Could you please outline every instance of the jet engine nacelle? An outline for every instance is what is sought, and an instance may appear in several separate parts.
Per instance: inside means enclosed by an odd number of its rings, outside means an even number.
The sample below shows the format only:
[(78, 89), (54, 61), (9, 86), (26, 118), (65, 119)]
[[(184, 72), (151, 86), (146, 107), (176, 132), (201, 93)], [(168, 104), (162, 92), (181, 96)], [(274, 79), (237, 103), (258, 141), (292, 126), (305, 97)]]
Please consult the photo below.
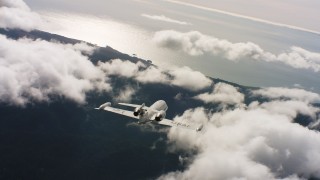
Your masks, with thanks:
[(135, 109), (133, 114), (135, 115), (133, 116), (139, 116), (137, 115), (141, 114), (141, 109), (139, 108), (137, 108)]
[(133, 116), (143, 115), (144, 113), (143, 106), (144, 108), (145, 104), (143, 104), (139, 107), (136, 107), (133, 114), (135, 115)]
[(166, 114), (165, 111), (161, 111), (157, 113), (155, 117), (156, 122), (157, 121), (160, 121), (165, 118)]

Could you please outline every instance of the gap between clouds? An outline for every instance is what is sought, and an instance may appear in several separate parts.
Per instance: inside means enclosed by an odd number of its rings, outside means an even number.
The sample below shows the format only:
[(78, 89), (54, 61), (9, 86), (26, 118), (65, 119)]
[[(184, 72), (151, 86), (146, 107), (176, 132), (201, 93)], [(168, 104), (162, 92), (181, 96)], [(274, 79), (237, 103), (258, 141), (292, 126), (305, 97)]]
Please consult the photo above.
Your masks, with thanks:
[(186, 53), (192, 56), (199, 56), (205, 54), (211, 54), (215, 56), (219, 55), (231, 61), (245, 60), (246, 58), (250, 58), (254, 60), (269, 62), (279, 62), (287, 65), (294, 68), (301, 69), (310, 69), (316, 72), (320, 72), (320, 53), (312, 52), (306, 50), (302, 48), (293, 46), (289, 51), (278, 54), (274, 54), (263, 50), (260, 46), (256, 44), (251, 42), (247, 42), (233, 43), (227, 40), (221, 39), (211, 36), (205, 35), (197, 31), (193, 31), (184, 33), (172, 30), (165, 30), (156, 32), (153, 39), (158, 46), (174, 50), (178, 50)]

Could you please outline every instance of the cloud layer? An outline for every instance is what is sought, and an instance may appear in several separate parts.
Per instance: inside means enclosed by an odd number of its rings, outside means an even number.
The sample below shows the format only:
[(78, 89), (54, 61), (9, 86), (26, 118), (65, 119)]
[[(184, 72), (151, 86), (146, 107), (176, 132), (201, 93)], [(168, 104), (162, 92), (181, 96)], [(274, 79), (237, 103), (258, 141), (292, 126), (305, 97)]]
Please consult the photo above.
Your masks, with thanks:
[[(169, 84), (185, 88), (194, 91), (209, 87), (212, 81), (204, 75), (187, 67), (179, 67), (163, 68), (152, 66), (147, 66), (141, 62), (133, 63), (129, 61), (123, 61), (118, 59), (103, 63), (101, 62), (96, 66), (92, 64), (87, 55), (93, 52), (94, 48), (85, 44), (77, 44), (73, 45), (47, 41), (26, 39), (12, 40), (0, 34), (0, 102), (22, 106), (28, 103), (36, 102), (49, 101), (52, 96), (62, 96), (78, 103), (84, 103), (86, 98), (86, 93), (93, 90), (104, 91), (111, 91), (111, 86), (108, 82), (109, 76), (120, 76), (128, 78), (132, 78), (141, 83), (156, 83)], [(132, 96), (137, 91), (132, 87), (127, 86), (115, 96), (115, 100), (120, 101), (130, 101)]]
[(251, 42), (232, 43), (232, 42), (222, 39), (220, 39), (202, 34), (200, 32), (194, 31), (184, 33), (171, 30), (162, 31), (156, 32), (154, 36), (154, 40), (159, 46), (170, 49), (182, 51), (190, 55), (195, 56), (206, 54), (219, 55), (229, 60), (234, 61), (244, 60), (245, 59), (250, 58), (254, 60), (257, 60), (269, 62), (279, 62), (285, 64), (294, 68), (305, 69), (310, 69), (316, 72), (320, 72), (320, 53), (311, 52), (306, 50), (299, 47), (292, 47), (288, 52), (284, 52), (277, 55), (271, 53), (264, 50), (258, 45)]
[[(320, 170), (318, 166), (320, 162), (320, 135), (318, 131), (311, 130), (293, 122), (299, 113), (310, 117), (313, 121), (317, 123), (319, 108), (313, 106), (308, 99), (313, 93), (305, 91), (299, 91), (293, 89), (286, 100), (277, 99), (262, 103), (255, 101), (248, 105), (233, 109), (224, 109), (218, 112), (209, 109), (205, 109), (201, 107), (185, 111), (181, 116), (177, 116), (174, 120), (183, 121), (191, 121), (205, 124), (203, 133), (196, 133), (177, 128), (170, 128), (168, 136), (171, 151), (179, 150), (183, 150), (187, 152), (198, 152), (190, 157), (184, 157), (187, 161), (187, 168), (183, 171), (172, 172), (161, 176), (159, 179), (266, 179), (303, 179), (313, 177), (320, 177)], [(230, 96), (240, 93), (235, 90)], [(291, 95), (298, 92), (298, 98)], [(227, 88), (225, 93), (231, 92)]]
[(152, 15), (146, 14), (142, 14), (140, 15), (146, 18), (154, 20), (167, 22), (172, 23), (178, 24), (181, 25), (191, 25), (190, 23), (182, 21), (177, 20), (167, 17), (163, 15)]
[(106, 74), (111, 75), (115, 75), (129, 78), (133, 78), (138, 81), (142, 83), (156, 83), (169, 84), (185, 88), (194, 91), (200, 90), (209, 87), (212, 83), (212, 81), (204, 75), (198, 71), (194, 71), (188, 67), (172, 67), (168, 68), (158, 67), (151, 66), (147, 67), (143, 64), (141, 62), (133, 63), (129, 61), (124, 61), (117, 59), (109, 62), (101, 63), (100, 61), (99, 66)]
[(1, 0), (0, 5), (0, 27), (3, 28), (11, 28), (9, 29), (17, 28), (29, 31), (37, 28), (41, 27), (44, 23), (43, 19), (36, 13), (32, 12), (28, 6), (27, 6), (23, 0)]
[(39, 40), (22, 39), (16, 40), (7, 39), (4, 35), (0, 35), (0, 101), (17, 105), (23, 105), (32, 101), (46, 101), (50, 100), (50, 96), (55, 95), (62, 96), (80, 103), (85, 103), (85, 93), (92, 90), (99, 90), (108, 91), (111, 87), (106, 81), (103, 71), (93, 65), (87, 57), (82, 53), (90, 53), (94, 48), (84, 44), (77, 44), (73, 45), (56, 43)]

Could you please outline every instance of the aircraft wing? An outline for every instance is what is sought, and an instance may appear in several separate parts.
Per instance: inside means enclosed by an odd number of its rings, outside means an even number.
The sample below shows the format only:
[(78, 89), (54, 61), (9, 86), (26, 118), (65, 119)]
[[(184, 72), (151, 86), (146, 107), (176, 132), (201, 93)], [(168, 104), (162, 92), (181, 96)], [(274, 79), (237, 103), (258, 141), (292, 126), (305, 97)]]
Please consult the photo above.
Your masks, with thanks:
[(115, 113), (126, 116), (133, 118), (138, 119), (138, 117), (134, 116), (132, 111), (125, 110), (121, 109), (115, 108), (108, 106), (109, 107), (105, 107), (101, 110), (103, 110)]
[(173, 121), (168, 119), (163, 119), (160, 121), (156, 123), (158, 124), (174, 127), (179, 127), (187, 129), (189, 129), (197, 131), (201, 131), (202, 127), (202, 125), (199, 125), (186, 122)]
[[(142, 105), (131, 104), (127, 103), (117, 103), (120, 105), (132, 107), (136, 108), (137, 107), (141, 107)], [(146, 105), (145, 107), (143, 103), (143, 107), (148, 108)]]

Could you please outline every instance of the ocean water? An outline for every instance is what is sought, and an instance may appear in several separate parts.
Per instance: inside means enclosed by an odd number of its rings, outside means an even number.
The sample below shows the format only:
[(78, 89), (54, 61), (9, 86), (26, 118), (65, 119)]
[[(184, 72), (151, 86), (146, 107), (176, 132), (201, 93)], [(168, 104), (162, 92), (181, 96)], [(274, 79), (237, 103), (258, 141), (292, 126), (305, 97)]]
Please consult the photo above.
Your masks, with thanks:
[[(261, 87), (278, 86), (294, 87), (296, 84), (310, 91), (320, 92), (320, 86), (319, 73), (311, 70), (297, 69), (291, 67), (280, 63), (270, 63), (259, 61), (257, 62), (249, 58), (236, 62), (230, 61), (222, 57), (208, 54), (201, 56), (191, 56), (179, 51), (166, 49), (157, 46), (153, 40), (154, 33), (163, 30), (173, 30), (181, 32), (198, 31), (204, 34), (235, 43), (240, 42), (252, 42), (258, 45), (266, 51), (276, 54), (290, 51), (290, 47), (295, 46), (300, 47), (312, 52), (320, 52), (320, 35), (299, 30), (263, 23), (219, 13), (170, 3), (165, 1), (154, 1), (150, 2), (142, 1), (127, 1), (103, 3), (97, 1), (83, 9), (77, 8), (67, 4), (63, 6), (57, 2), (50, 7), (50, 1), (46, 4), (37, 4), (36, 1), (29, 1), (36, 11), (40, 13), (43, 17), (56, 24), (57, 29), (43, 29), (48, 31), (70, 37), (87, 41), (102, 46), (108, 45), (120, 51), (130, 54), (135, 54), (139, 57), (152, 60), (155, 64), (169, 66), (167, 65), (189, 66), (209, 76), (223, 79), (248, 86), (257, 86)], [(190, 23), (192, 25), (182, 25), (171, 23), (152, 20), (145, 18), (140, 14), (160, 15), (164, 15), (171, 18)], [(116, 11), (116, 9), (125, 6), (133, 7), (126, 11)], [(100, 4), (96, 7), (94, 3)], [(70, 11), (66, 11), (69, 7)]]

